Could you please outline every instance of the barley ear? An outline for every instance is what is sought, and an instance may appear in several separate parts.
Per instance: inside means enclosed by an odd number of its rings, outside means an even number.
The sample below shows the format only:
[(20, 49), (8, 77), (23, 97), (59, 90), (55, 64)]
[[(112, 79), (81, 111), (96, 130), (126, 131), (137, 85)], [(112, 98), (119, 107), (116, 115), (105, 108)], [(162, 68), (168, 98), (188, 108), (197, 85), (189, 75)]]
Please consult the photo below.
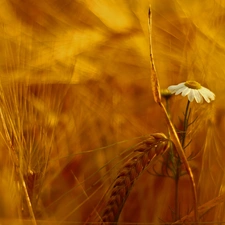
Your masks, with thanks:
[(125, 203), (134, 184), (138, 179), (143, 172), (156, 160), (158, 156), (164, 153), (169, 147), (169, 141), (165, 135), (160, 133), (152, 135), (146, 140), (137, 145), (133, 152), (134, 156), (124, 164), (120, 170), (116, 179), (112, 186), (109, 199), (103, 212), (101, 217), (102, 219), (101, 224), (108, 224), (112, 225), (117, 223), (121, 212)]
[(151, 73), (151, 83), (153, 95), (154, 99), (156, 103), (160, 103), (161, 101), (161, 96), (159, 80), (158, 79), (155, 65), (154, 60), (152, 46), (152, 16), (151, 9), (149, 6), (148, 21), (149, 39), (149, 45), (150, 55)]

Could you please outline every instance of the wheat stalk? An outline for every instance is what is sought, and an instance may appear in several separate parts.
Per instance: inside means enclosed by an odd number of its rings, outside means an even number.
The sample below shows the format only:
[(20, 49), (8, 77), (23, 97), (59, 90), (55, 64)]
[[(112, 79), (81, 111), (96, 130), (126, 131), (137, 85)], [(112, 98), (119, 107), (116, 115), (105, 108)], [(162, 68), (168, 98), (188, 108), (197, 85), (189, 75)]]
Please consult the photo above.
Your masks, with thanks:
[(157, 133), (152, 135), (146, 140), (137, 145), (134, 151), (135, 156), (126, 162), (119, 172), (117, 177), (113, 185), (110, 195), (109, 199), (101, 217), (102, 222), (112, 224), (117, 223), (119, 217), (124, 205), (135, 182), (146, 169), (154, 160), (158, 156), (165, 152), (169, 146), (169, 141), (165, 135), (161, 133)]

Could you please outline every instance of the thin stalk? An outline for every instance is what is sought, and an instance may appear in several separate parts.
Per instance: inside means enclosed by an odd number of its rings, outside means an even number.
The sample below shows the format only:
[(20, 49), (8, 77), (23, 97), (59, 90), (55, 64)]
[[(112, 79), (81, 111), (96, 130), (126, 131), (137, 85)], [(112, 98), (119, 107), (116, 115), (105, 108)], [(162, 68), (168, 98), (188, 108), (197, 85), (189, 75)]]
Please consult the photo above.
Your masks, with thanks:
[(181, 144), (174, 126), (173, 125), (166, 111), (166, 110), (165, 106), (161, 103), (159, 104), (163, 111), (165, 115), (166, 121), (170, 131), (171, 137), (172, 142), (173, 140), (174, 145), (179, 156), (184, 165), (187, 172), (189, 176), (191, 183), (193, 195), (194, 208), (194, 212), (196, 224), (198, 224), (198, 217), (197, 198), (196, 185), (195, 183), (193, 174), (186, 157), (185, 155)]
[(175, 220), (176, 222), (179, 218), (179, 196), (178, 198), (179, 192), (179, 186), (180, 170), (180, 165), (178, 165), (179, 164), (181, 163), (178, 162), (177, 167), (176, 169), (175, 180)]
[(166, 98), (166, 110), (168, 114), (169, 118), (170, 117), (170, 113), (169, 100), (170, 99)]
[[(176, 222), (179, 218), (179, 188), (180, 172), (181, 172), (180, 170), (181, 162), (179, 157), (177, 163), (176, 167), (175, 182), (175, 220)], [(181, 137), (181, 143), (183, 150), (185, 146), (185, 142), (187, 130), (188, 126), (189, 112), (190, 101), (188, 100), (185, 111), (184, 118), (183, 133)]]
[(187, 132), (188, 125), (189, 111), (190, 101), (188, 100), (185, 112), (184, 119), (184, 128), (183, 130), (184, 134), (183, 132), (181, 143), (183, 148), (184, 148), (186, 136), (186, 132)]
[[(173, 217), (174, 221), (177, 221), (179, 218), (179, 188), (180, 170), (180, 166), (181, 164), (179, 156), (176, 161), (176, 157), (174, 156), (174, 152), (173, 145), (170, 146), (171, 157), (170, 159), (172, 163), (173, 167), (173, 172), (175, 184), (175, 197), (174, 202), (175, 204), (174, 209), (174, 213)], [(169, 102), (167, 98), (166, 99), (166, 110), (169, 118), (171, 117), (170, 114)], [(168, 128), (168, 136), (170, 139), (170, 132)], [(186, 111), (187, 113), (187, 108)], [(183, 148), (183, 145), (182, 146)]]
[(19, 175), (19, 176), (22, 188), (24, 192), (26, 203), (27, 203), (28, 211), (30, 215), (32, 224), (34, 225), (38, 225), (37, 224), (34, 213), (32, 205), (27, 189), (25, 182), (23, 178), (23, 176), (20, 170)]
[(180, 175), (181, 161), (179, 155), (176, 162), (176, 169), (174, 178), (175, 180), (175, 220), (176, 222), (179, 218), (179, 185)]
[(174, 126), (172, 122), (171, 121), (166, 109), (161, 100), (160, 87), (158, 78), (154, 61), (152, 46), (152, 36), (151, 38), (152, 30), (152, 18), (151, 9), (149, 6), (148, 19), (149, 39), (150, 58), (151, 72), (151, 78), (152, 90), (155, 102), (158, 103), (162, 110), (165, 116), (166, 122), (168, 126), (171, 137), (171, 139), (173, 142), (181, 161), (184, 165), (187, 172), (189, 176), (192, 188), (193, 196), (195, 221), (197, 225), (198, 223), (198, 217), (197, 198), (196, 185), (195, 183), (193, 174), (191, 169), (189, 165), (182, 146)]

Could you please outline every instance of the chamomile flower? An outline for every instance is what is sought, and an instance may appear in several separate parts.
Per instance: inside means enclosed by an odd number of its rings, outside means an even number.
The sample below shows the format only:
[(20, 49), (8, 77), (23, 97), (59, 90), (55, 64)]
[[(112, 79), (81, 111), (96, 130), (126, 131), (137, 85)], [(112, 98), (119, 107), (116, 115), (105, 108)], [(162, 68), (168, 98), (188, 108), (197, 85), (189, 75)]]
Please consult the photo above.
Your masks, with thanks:
[(173, 85), (168, 87), (168, 89), (171, 93), (175, 93), (175, 95), (181, 94), (183, 96), (188, 96), (188, 100), (191, 102), (195, 99), (197, 103), (201, 103), (203, 102), (203, 98), (207, 103), (209, 103), (215, 99), (215, 94), (208, 89), (204, 87), (200, 86), (202, 85), (195, 81), (185, 81), (187, 82), (183, 82), (177, 85)]

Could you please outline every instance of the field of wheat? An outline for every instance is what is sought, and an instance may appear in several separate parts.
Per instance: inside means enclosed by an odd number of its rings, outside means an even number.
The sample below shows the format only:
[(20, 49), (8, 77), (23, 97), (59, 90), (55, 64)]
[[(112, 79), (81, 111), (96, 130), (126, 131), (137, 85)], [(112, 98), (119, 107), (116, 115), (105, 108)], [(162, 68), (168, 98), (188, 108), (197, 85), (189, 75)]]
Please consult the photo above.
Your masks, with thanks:
[[(223, 0), (63, 0), (0, 0), (0, 7), (0, 169), (0, 225), (64, 225), (119, 224), (225, 224), (225, 138), (225, 104), (225, 68), (225, 4)], [(215, 94), (212, 101), (199, 103), (195, 100), (190, 102), (186, 96), (170, 94), (167, 87), (187, 81), (196, 81)]]

